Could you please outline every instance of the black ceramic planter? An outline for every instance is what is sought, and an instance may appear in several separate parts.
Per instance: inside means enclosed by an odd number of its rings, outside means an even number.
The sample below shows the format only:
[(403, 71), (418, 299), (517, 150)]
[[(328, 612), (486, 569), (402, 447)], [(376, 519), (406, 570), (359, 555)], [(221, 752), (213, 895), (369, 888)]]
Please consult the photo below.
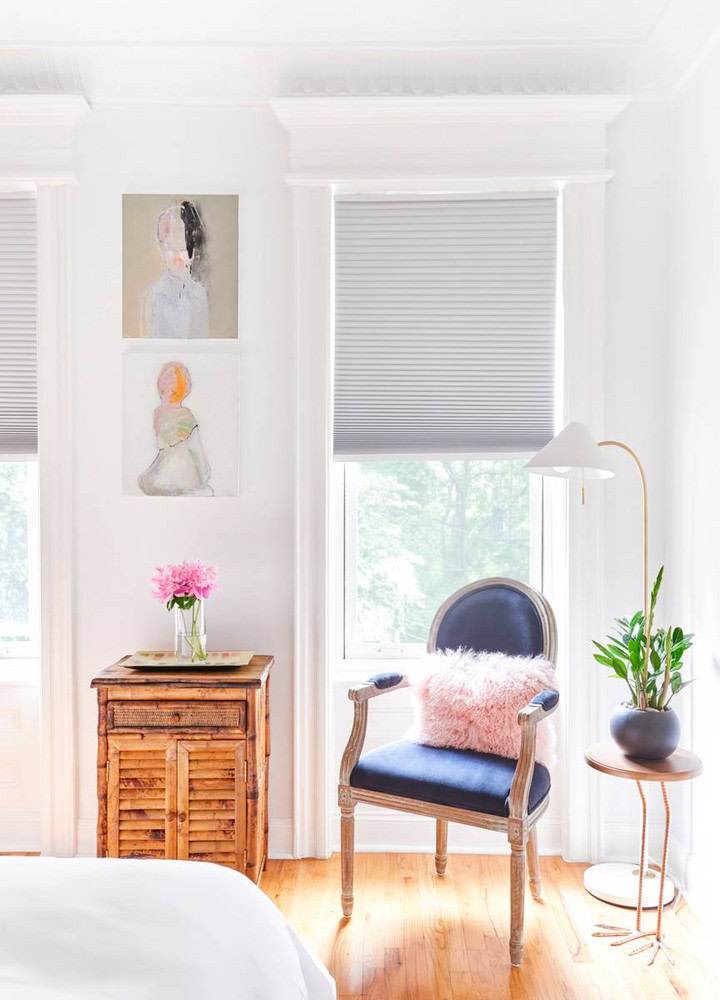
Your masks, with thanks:
[(640, 759), (653, 760), (662, 760), (670, 756), (678, 746), (680, 735), (680, 725), (678, 717), (672, 709), (666, 709), (662, 711), (643, 711), (620, 703), (613, 711), (610, 721), (610, 731), (614, 740), (628, 756)]

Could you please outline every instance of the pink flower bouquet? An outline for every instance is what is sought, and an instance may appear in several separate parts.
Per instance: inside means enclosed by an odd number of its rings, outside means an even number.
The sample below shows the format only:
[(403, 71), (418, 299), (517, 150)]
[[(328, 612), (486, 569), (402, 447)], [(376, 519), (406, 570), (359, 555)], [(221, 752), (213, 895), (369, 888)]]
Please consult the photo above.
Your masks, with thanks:
[(205, 567), (202, 562), (184, 562), (180, 564), (173, 564), (156, 568), (156, 574), (151, 580), (153, 597), (164, 602), (168, 610), (175, 609), (176, 621), (175, 655), (179, 658), (203, 661), (207, 659), (204, 609), (203, 601), (218, 589), (217, 570), (213, 567)]

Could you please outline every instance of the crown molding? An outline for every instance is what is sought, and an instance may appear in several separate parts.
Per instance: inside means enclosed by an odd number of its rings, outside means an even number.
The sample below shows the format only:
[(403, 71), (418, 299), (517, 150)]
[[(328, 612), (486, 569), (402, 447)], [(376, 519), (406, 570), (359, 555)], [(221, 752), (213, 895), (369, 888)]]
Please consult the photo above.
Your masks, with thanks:
[(30, 128), (58, 128), (70, 130), (76, 130), (88, 116), (91, 109), (85, 97), (78, 95), (54, 94), (0, 94), (0, 130), (7, 127)]
[(635, 100), (668, 100), (691, 72), (720, 25), (720, 7), (695, 18), (688, 16), (687, 0), (670, 0), (666, 13), (647, 42), (513, 45), (460, 43), (446, 46), (298, 45), (223, 45), (33, 44), (0, 45), (0, 95), (40, 97), (44, 94), (75, 98), (82, 94), (93, 105), (154, 105), (192, 107), (235, 107), (255, 105), (292, 97), (333, 98), (341, 95), (373, 100), (379, 94), (402, 101), (416, 97), (462, 99), (466, 96), (519, 95), (577, 98), (631, 94)]
[(77, 132), (90, 115), (90, 106), (84, 97), (78, 95), (4, 94), (0, 96), (0, 180), (3, 186), (32, 182), (53, 184), (73, 182), (75, 176), (74, 161), (74, 145)]
[(508, 95), (478, 95), (343, 97), (299, 97), (270, 101), (271, 107), (281, 123), (291, 132), (298, 129), (394, 125), (398, 124), (433, 125), (496, 123), (588, 123), (606, 125), (615, 119), (628, 105), (631, 96), (614, 94), (537, 94)]

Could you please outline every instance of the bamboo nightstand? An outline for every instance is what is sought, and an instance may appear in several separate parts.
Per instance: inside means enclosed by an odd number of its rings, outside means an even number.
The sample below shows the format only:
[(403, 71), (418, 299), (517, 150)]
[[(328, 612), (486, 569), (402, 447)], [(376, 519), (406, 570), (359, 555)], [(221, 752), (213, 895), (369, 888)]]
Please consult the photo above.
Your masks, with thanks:
[(160, 858), (210, 861), (236, 868), (258, 882), (267, 857), (268, 821), (268, 783), (270, 744), (269, 715), (269, 675), (274, 661), (271, 656), (254, 656), (248, 667), (170, 671), (136, 670), (123, 666), (124, 659), (100, 672), (91, 682), (98, 694), (98, 818), (97, 851), (99, 857)]

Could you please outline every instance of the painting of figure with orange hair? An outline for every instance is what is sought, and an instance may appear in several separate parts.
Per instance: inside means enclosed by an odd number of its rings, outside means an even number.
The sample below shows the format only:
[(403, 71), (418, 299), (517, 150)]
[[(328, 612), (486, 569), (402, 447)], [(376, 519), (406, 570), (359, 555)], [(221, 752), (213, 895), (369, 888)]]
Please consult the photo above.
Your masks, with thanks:
[(185, 496), (206, 497), (215, 495), (210, 482), (212, 472), (200, 436), (198, 421), (190, 408), (182, 404), (192, 390), (192, 381), (187, 367), (182, 362), (168, 362), (162, 366), (156, 382), (161, 404), (154, 410), (153, 425), (157, 447), (157, 453), (153, 461), (138, 478), (138, 484), (144, 494), (152, 496)]
[(207, 345), (181, 350), (164, 350), (151, 344), (137, 345), (123, 353), (122, 485), (123, 495), (161, 503), (182, 503), (184, 498), (212, 498), (237, 496), (240, 488), (240, 359), (234, 347), (207, 350)]

